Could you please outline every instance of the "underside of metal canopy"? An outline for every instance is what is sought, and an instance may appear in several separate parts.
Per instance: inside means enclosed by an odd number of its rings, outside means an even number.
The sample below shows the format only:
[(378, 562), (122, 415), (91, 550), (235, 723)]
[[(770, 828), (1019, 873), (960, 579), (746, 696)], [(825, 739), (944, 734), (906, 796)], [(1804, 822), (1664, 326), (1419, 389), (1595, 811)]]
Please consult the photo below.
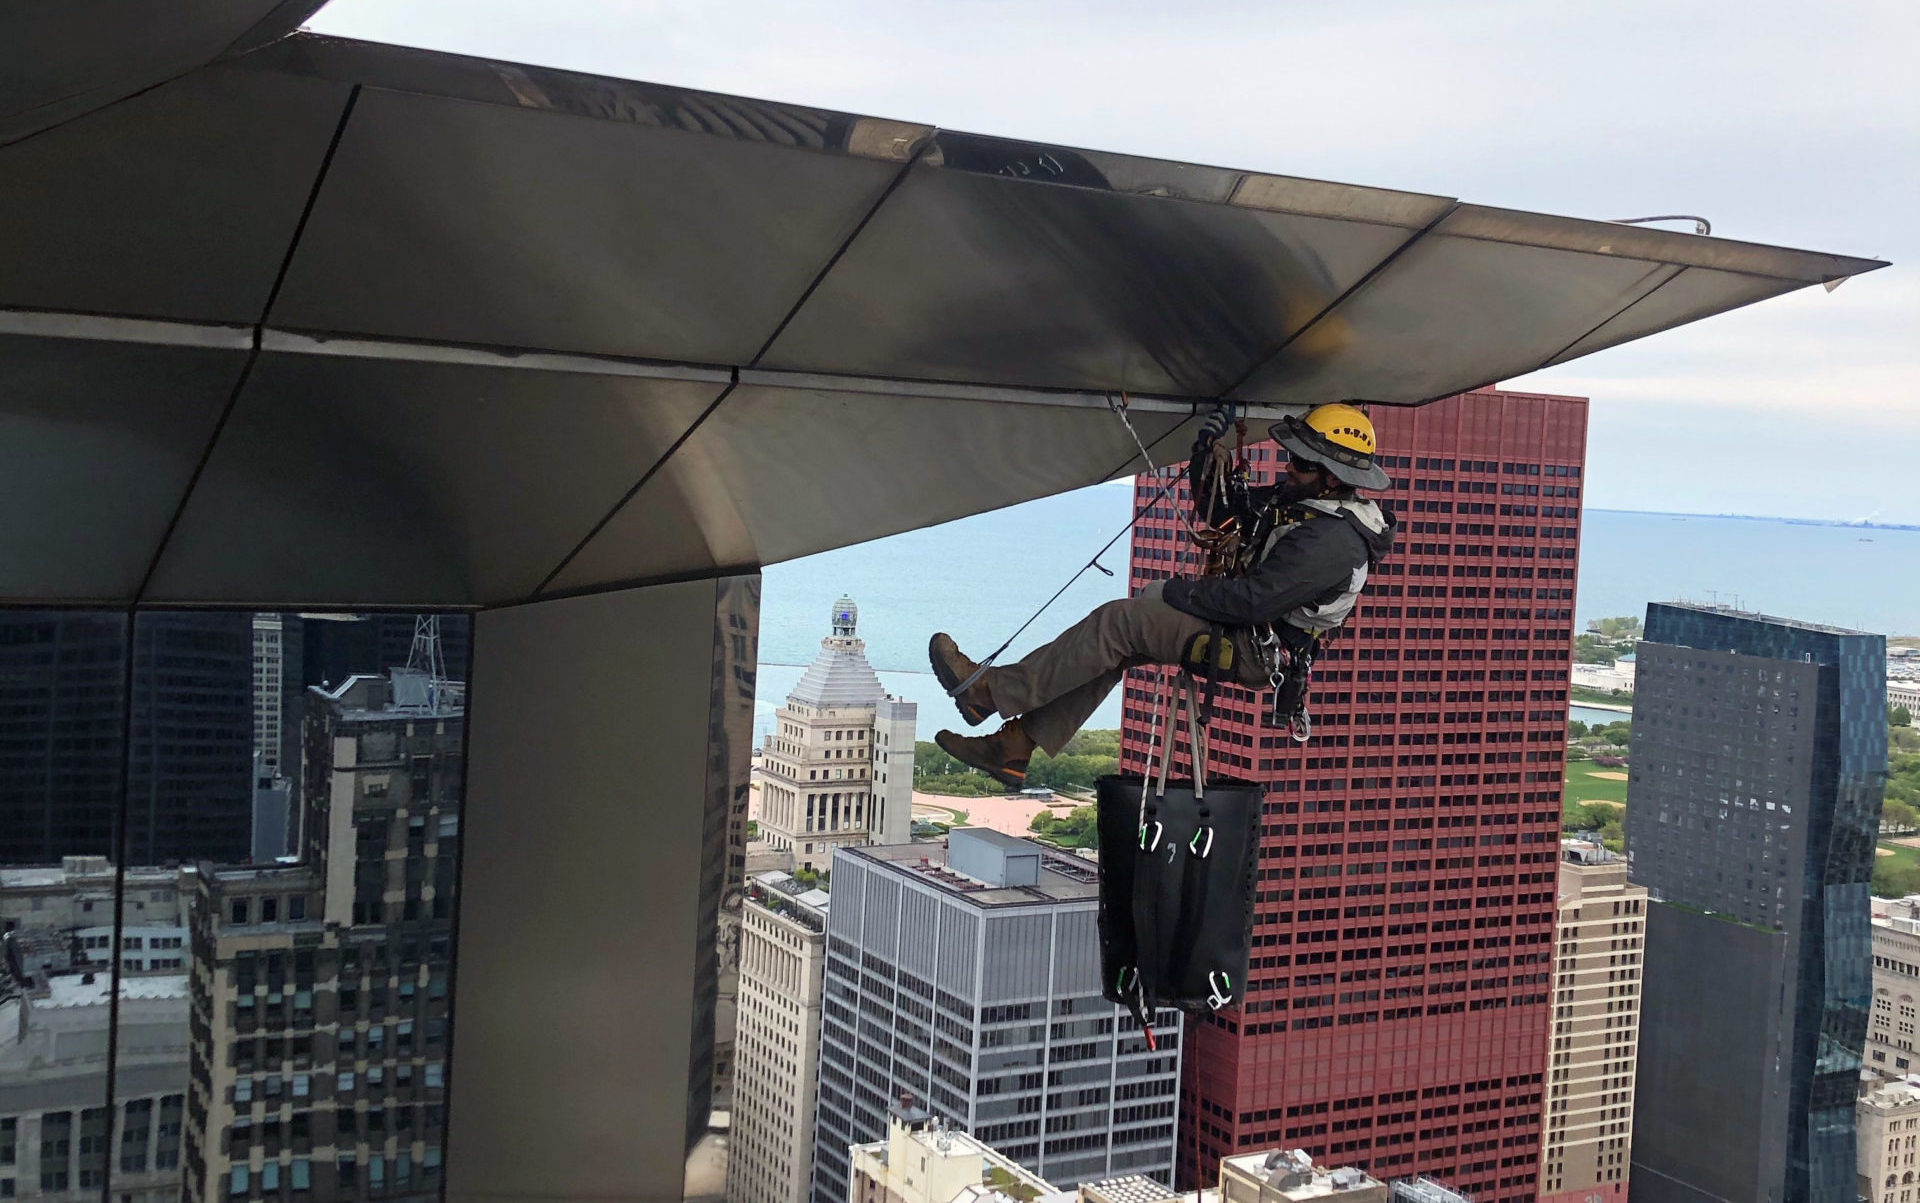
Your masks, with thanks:
[(218, 28), (159, 47), (135, 38), (95, 62), (72, 29), (41, 30), (40, 73), (0, 97), (0, 497), (0, 600), (47, 602), (475, 606), (741, 570), (1086, 485), (1143, 467), (1108, 398), (1124, 392), (1140, 434), (1179, 455), (1195, 409), (1227, 396), (1271, 411), (1341, 398), (1408, 406), (1507, 378), (1781, 293), (1874, 269), (1879, 262), (1463, 204), (1450, 199), (1008, 141), (906, 123), (304, 34), (278, 36), (314, 5), (228, 2)]

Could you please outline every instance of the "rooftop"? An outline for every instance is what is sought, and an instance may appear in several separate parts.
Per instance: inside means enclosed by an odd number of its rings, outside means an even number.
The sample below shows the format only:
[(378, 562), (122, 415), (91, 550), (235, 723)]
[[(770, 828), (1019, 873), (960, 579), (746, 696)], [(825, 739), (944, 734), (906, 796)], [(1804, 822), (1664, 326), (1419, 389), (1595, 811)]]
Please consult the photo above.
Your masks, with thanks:
[[(116, 869), (106, 857), (75, 856), (63, 858), (61, 865), (0, 868), (0, 890), (54, 888), (112, 877)], [(126, 875), (129, 882), (164, 883), (176, 877), (179, 870), (170, 868), (138, 866), (127, 868)]]
[(821, 708), (875, 705), (888, 695), (864, 653), (865, 642), (852, 636), (828, 636), (821, 641), (821, 650), (788, 695), (788, 702)]
[(1314, 1164), (1312, 1157), (1301, 1149), (1258, 1152), (1225, 1158), (1221, 1167), (1222, 1179), (1235, 1174), (1259, 1182), (1278, 1192), (1279, 1198), (1290, 1201), (1325, 1198), (1370, 1188), (1377, 1192), (1384, 1190), (1383, 1184), (1359, 1169), (1344, 1167), (1328, 1169)]
[(1597, 841), (1568, 838), (1562, 838), (1561, 843), (1561, 861), (1581, 865), (1598, 865), (1610, 863), (1621, 859), (1618, 855), (1610, 851)]
[(946, 893), (980, 907), (992, 907), (1054, 903), (1094, 903), (1098, 897), (1097, 869), (1092, 863), (1065, 856), (1032, 841), (1016, 840), (1012, 842), (1043, 853), (1036, 886), (993, 887), (949, 869), (944, 844), (927, 843), (869, 846), (841, 849), (837, 854), (887, 866), (915, 880), (934, 885)]
[(977, 1159), (980, 1169), (980, 1181), (962, 1187), (949, 1197), (932, 1199), (930, 1203), (1033, 1203), (1061, 1194), (1054, 1186), (975, 1138), (955, 1130), (940, 1118), (930, 1118), (925, 1110), (904, 1104), (890, 1108), (887, 1140), (852, 1146), (857, 1164), (862, 1154), (882, 1166), (890, 1165), (892, 1144), (898, 1140), (917, 1147), (931, 1160), (946, 1161), (958, 1158)]
[[(1172, 1190), (1160, 1182), (1142, 1174), (1130, 1174), (1083, 1183), (1080, 1187), (1080, 1197), (1088, 1203), (1165, 1203), (1186, 1197), (1185, 1193)], [(1218, 1199), (1218, 1190), (1211, 1189), (1201, 1192), (1202, 1203)]]
[(1686, 600), (1651, 603), (1673, 609), (1715, 614), (1735, 619), (1832, 635), (1856, 638), (1880, 638), (1873, 633), (1798, 619), (1769, 615), (1761, 612), (1745, 610), (1733, 605), (1714, 603), (1704, 603)]
[(1860, 1105), (1882, 1111), (1901, 1110), (1920, 1107), (1920, 1075), (1908, 1075), (1903, 1078), (1885, 1082), (1861, 1096)]
[(753, 875), (749, 886), (749, 896), (776, 912), (791, 916), (818, 930), (822, 930), (832, 897), (827, 891), (808, 886), (784, 871), (777, 870)]
[[(61, 975), (51, 978), (47, 984), (47, 996), (35, 1005), (62, 1008), (81, 1007), (105, 1004), (108, 1000), (110, 975), (104, 971), (93, 973)], [(120, 985), (120, 998), (130, 1001), (178, 999), (188, 998), (188, 977), (182, 973), (145, 976), (123, 976)]]

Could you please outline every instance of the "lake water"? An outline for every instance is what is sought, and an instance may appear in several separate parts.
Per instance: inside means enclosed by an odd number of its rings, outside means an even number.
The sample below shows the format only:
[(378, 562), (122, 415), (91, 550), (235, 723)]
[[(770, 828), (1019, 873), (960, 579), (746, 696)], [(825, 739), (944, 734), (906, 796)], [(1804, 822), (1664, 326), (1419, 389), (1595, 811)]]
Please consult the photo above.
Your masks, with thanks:
[[(925, 668), (925, 642), (936, 629), (951, 632), (967, 652), (980, 657), (1000, 644), (1130, 518), (1131, 485), (1116, 482), (770, 567), (764, 573), (758, 710), (762, 727), (819, 649), (833, 602), (844, 593), (856, 601), (870, 660), (891, 692), (920, 703), (920, 737), (955, 723), (951, 705)], [(1585, 514), (1575, 621), (1627, 614), (1642, 615), (1648, 601), (1680, 598), (1733, 602), (1768, 613), (1891, 634), (1920, 632), (1920, 531), (1752, 519), (1591, 510)], [(1019, 638), (1001, 659), (1008, 662), (1060, 632), (1099, 602), (1124, 595), (1128, 541), (1124, 536), (1101, 559), (1113, 577), (1090, 570)], [(1116, 727), (1119, 721), (1117, 693), (1090, 721), (1096, 727)]]
[(1630, 713), (1574, 704), (1569, 707), (1569, 718), (1585, 723), (1590, 726), (1597, 725), (1603, 726), (1611, 723), (1630, 719)]

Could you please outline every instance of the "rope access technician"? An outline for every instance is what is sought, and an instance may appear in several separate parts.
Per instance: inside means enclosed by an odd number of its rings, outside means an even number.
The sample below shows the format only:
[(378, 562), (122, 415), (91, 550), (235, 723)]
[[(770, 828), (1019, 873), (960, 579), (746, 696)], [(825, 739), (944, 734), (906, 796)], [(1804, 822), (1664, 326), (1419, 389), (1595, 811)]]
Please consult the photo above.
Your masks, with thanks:
[(1265, 488), (1251, 487), (1221, 440), (1233, 421), (1230, 406), (1211, 413), (1196, 438), (1188, 471), (1199, 539), (1219, 574), (1151, 582), (1139, 595), (1106, 603), (1013, 666), (982, 666), (964, 655), (949, 634), (934, 634), (929, 649), (932, 669), (970, 727), (997, 713), (1004, 721), (996, 731), (978, 737), (941, 730), (935, 741), (946, 753), (1012, 787), (1021, 787), (1034, 748), (1057, 755), (1131, 667), (1156, 664), (1178, 667), (1215, 681), (1274, 691), (1274, 717), (1304, 742), (1309, 730), (1304, 707), (1308, 670), (1322, 637), (1348, 619), (1373, 567), (1392, 549), (1395, 518), (1357, 490), (1386, 488), (1390, 479), (1375, 461), (1375, 432), (1366, 414), (1349, 404), (1328, 404), (1272, 425), (1269, 434), (1290, 456), (1283, 480)]

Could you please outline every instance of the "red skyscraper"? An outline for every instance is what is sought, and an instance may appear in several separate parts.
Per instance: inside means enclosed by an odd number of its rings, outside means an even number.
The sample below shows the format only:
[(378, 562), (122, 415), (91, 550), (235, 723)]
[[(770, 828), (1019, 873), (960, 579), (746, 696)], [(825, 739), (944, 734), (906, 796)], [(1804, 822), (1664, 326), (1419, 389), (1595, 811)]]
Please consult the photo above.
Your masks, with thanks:
[[(1221, 1155), (1286, 1144), (1385, 1178), (1430, 1173), (1481, 1202), (1533, 1200), (1537, 1186), (1543, 1073), (1548, 1050), (1557, 857), (1587, 404), (1584, 399), (1482, 390), (1415, 409), (1373, 407), (1379, 444), (1395, 486), (1380, 498), (1400, 519), (1399, 547), (1371, 579), (1355, 616), (1319, 659), (1311, 701), (1314, 737), (1303, 746), (1260, 724), (1260, 696), (1223, 688), (1216, 703), (1214, 771), (1267, 785), (1250, 979), (1241, 1004), (1195, 1027), (1182, 1105), (1181, 1178), (1192, 1182), (1196, 1145), (1208, 1176)], [(1177, 509), (1188, 506), (1184, 485), (1134, 529), (1132, 587), (1194, 564)], [(1156, 677), (1136, 671), (1125, 684), (1122, 769), (1143, 769)], [(1251, 465), (1264, 484), (1278, 467), (1275, 447), (1261, 443)], [(1135, 503), (1143, 506), (1164, 481), (1141, 477)]]

